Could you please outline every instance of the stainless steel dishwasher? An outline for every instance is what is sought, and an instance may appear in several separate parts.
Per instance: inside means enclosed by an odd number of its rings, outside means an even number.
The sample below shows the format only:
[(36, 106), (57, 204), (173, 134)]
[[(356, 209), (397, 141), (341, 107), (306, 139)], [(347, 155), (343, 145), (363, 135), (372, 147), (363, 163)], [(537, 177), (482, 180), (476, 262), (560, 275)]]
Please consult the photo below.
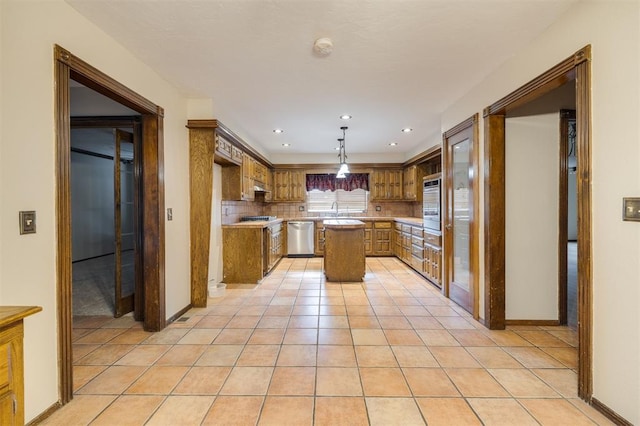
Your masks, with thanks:
[(314, 253), (314, 221), (287, 221), (287, 251), (288, 257), (313, 257)]

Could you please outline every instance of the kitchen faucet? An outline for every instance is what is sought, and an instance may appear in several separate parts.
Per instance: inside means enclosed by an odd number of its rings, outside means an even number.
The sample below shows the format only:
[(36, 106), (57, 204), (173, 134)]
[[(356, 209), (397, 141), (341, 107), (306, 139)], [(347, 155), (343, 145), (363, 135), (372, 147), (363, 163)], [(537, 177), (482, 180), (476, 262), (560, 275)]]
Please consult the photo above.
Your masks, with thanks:
[(335, 204), (335, 210), (334, 217), (338, 217), (339, 208), (337, 200), (336, 202), (335, 200), (332, 204), (330, 209), (333, 211)]

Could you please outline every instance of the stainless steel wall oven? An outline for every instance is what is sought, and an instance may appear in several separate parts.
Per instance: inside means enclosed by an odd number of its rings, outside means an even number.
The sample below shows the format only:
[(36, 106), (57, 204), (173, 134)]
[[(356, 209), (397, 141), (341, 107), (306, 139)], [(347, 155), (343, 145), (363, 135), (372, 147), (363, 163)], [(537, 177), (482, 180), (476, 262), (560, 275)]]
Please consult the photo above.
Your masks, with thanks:
[(423, 227), (426, 228), (441, 231), (441, 203), (442, 199), (441, 194), (441, 175), (439, 173), (423, 177)]

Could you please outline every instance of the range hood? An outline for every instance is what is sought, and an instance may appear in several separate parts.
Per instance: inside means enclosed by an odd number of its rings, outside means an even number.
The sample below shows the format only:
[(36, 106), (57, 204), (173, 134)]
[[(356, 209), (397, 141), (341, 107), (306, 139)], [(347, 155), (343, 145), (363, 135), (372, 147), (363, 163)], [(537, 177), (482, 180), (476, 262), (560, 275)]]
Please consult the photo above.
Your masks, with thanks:
[(260, 192), (264, 193), (271, 192), (258, 185), (254, 185), (254, 192)]

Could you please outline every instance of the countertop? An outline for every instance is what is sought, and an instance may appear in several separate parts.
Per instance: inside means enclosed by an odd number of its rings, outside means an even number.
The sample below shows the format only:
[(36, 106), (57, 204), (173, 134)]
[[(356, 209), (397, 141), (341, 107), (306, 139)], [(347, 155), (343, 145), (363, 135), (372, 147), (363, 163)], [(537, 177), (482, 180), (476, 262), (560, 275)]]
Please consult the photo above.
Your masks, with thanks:
[(222, 225), (222, 228), (233, 228), (237, 227), (246, 228), (263, 228), (275, 224), (288, 221), (318, 221), (339, 220), (376, 221), (394, 221), (417, 226), (422, 226), (423, 222), (422, 218), (410, 217), (382, 217), (378, 216), (374, 217), (360, 216), (337, 217), (325, 216), (319, 216), (315, 217), (304, 217), (280, 218), (270, 221), (257, 221), (239, 222), (231, 224)]
[(4, 327), (11, 324), (21, 320), (28, 316), (36, 313), (41, 311), (43, 309), (39, 306), (0, 306), (0, 328)]

